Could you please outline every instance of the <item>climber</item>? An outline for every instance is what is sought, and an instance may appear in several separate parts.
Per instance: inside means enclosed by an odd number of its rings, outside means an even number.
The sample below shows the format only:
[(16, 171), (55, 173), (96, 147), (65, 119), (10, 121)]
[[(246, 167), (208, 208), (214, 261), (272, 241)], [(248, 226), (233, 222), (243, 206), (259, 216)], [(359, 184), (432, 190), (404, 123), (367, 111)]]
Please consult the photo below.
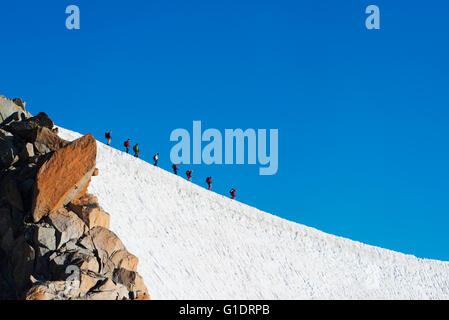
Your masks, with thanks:
[(133, 148), (134, 154), (134, 155), (137, 159), (140, 151), (137, 143)]
[(208, 183), (208, 190), (212, 189), (211, 188), (212, 178), (211, 177), (207, 177), (206, 180), (207, 185)]
[(177, 164), (173, 164), (172, 166), (174, 174), (177, 175), (178, 166), (180, 165)]
[(157, 166), (158, 164), (159, 153), (156, 154), (156, 156), (155, 154), (153, 158), (154, 162), (154, 166)]
[(111, 131), (110, 131), (106, 133), (105, 132), (105, 137), (107, 140), (108, 141), (107, 144), (109, 146), (111, 142)]
[(230, 193), (231, 195), (231, 199), (235, 199), (235, 194), (236, 190), (235, 189), (231, 189)]
[(188, 170), (186, 173), (188, 180), (189, 181), (191, 181), (192, 176), (191, 175), (193, 171), (194, 170)]
[(124, 145), (126, 149), (126, 153), (130, 153), (129, 152), (130, 139), (128, 139), (128, 140), (124, 142)]

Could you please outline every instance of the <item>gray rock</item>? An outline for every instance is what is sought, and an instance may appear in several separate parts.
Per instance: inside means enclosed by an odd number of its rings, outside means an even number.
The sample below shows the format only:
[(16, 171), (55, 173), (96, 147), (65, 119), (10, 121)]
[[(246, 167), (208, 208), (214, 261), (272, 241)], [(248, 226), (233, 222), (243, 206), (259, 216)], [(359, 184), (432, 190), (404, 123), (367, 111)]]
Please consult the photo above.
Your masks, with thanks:
[(61, 208), (56, 211), (50, 214), (48, 218), (51, 223), (57, 231), (57, 248), (59, 248), (64, 244), (69, 241), (73, 239), (78, 239), (83, 236), (84, 232), (88, 230), (84, 222), (74, 213), (65, 209), (66, 208)]
[(8, 131), (17, 137), (31, 143), (35, 142), (38, 137), (40, 136), (41, 143), (45, 143), (46, 141), (53, 140), (58, 140), (58, 138), (61, 140), (52, 130), (53, 124), (52, 120), (44, 113), (40, 113), (36, 116), (22, 121), (16, 121), (11, 123), (6, 126), (3, 126), (4, 130)]
[(71, 254), (65, 253), (61, 254), (57, 254), (51, 261), (55, 263), (56, 265), (61, 266), (65, 266), (69, 263), (70, 255)]
[(13, 138), (5, 133), (5, 131), (1, 130), (0, 131), (0, 169), (9, 167), (15, 162), (17, 154), (17, 151), (13, 143)]
[[(18, 98), (14, 99), (16, 103), (12, 100), (10, 100), (3, 96), (0, 96), (0, 126), (11, 122), (12, 121), (16, 121), (20, 120), (25, 119), (31, 116), (30, 114), (26, 112), (24, 108), (25, 104), (22, 100), (20, 103)], [(22, 105), (17, 104), (19, 103)]]
[(18, 106), (22, 108), (22, 110), (26, 111), (25, 110), (26, 102), (24, 101), (20, 98), (16, 98), (12, 99), (12, 101), (13, 102)]
[(40, 246), (48, 249), (51, 251), (56, 250), (56, 232), (54, 228), (50, 227), (43, 226), (39, 226), (35, 229), (34, 238), (34, 242)]
[(78, 266), (82, 271), (90, 271), (95, 273), (99, 273), (100, 267), (99, 262), (93, 253), (87, 252), (77, 251), (71, 256), (70, 263), (70, 264)]
[(94, 244), (92, 237), (89, 235), (84, 235), (78, 242), (78, 244), (90, 251), (93, 252), (96, 250)]
[(64, 244), (59, 250), (61, 252), (69, 252), (81, 250), (87, 250), (83, 248), (80, 248), (77, 244), (77, 239), (72, 239)]
[(109, 277), (105, 282), (96, 287), (90, 292), (88, 293), (87, 298), (90, 300), (117, 300), (117, 299), (119, 295), (117, 286)]
[(29, 158), (34, 156), (34, 148), (33, 144), (29, 143), (26, 143), (23, 148), (20, 154), (20, 159), (21, 157), (22, 161), (26, 161)]

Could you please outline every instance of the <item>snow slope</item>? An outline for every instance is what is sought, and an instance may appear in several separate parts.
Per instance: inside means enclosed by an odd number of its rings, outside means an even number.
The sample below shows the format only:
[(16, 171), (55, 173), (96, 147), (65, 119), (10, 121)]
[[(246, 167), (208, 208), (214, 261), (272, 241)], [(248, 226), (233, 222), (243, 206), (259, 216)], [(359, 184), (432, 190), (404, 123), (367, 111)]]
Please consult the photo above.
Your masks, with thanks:
[[(100, 170), (100, 175), (93, 178), (89, 191), (98, 197), (103, 208), (111, 214), (111, 229), (122, 239), (128, 250), (140, 259), (139, 272), (143, 277), (153, 299), (449, 299), (449, 262), (421, 259), (327, 234), (312, 228), (288, 221), (208, 191), (181, 178), (99, 142), (98, 149), (97, 166)], [(60, 128), (60, 136), (71, 141), (81, 135), (76, 133)]]

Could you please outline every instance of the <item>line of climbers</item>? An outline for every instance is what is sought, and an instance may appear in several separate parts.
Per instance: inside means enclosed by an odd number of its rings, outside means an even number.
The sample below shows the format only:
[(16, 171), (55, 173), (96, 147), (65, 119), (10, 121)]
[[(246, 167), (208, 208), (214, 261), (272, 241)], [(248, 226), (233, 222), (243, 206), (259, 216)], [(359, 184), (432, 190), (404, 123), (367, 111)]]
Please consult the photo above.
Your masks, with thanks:
[[(110, 146), (112, 136), (111, 135), (112, 131), (110, 131), (105, 133), (105, 137), (107, 141), (107, 145)], [(138, 158), (139, 152), (140, 152), (138, 144), (133, 145), (134, 157)], [(124, 143), (124, 146), (126, 150), (126, 153), (129, 153), (130, 141), (129, 137)], [(210, 176), (206, 178), (206, 182), (208, 186), (208, 190), (211, 190), (212, 182), (212, 177)], [(192, 181), (192, 176), (193, 170), (187, 170), (186, 174), (188, 181)], [(158, 164), (159, 157), (159, 153), (153, 156), (154, 166), (157, 166)], [(172, 167), (174, 174), (176, 175), (178, 174), (178, 170), (179, 164), (173, 164)], [(234, 188), (230, 190), (231, 199), (235, 199), (235, 195), (236, 191)]]

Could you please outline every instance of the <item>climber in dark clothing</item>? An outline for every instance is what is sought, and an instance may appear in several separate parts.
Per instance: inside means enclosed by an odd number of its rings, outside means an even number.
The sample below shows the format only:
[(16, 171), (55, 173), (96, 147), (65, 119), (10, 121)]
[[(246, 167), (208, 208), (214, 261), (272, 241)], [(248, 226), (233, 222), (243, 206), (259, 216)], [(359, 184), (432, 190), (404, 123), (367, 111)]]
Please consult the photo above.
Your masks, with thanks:
[(235, 189), (231, 189), (230, 193), (231, 195), (231, 199), (235, 199), (235, 194), (236, 190)]
[(174, 174), (177, 175), (178, 166), (180, 165), (177, 164), (173, 164), (172, 166)]
[(158, 164), (159, 153), (156, 154), (156, 156), (155, 154), (153, 158), (154, 162), (154, 166), (157, 166)]
[(105, 133), (105, 137), (107, 140), (108, 141), (107, 144), (109, 146), (111, 142), (111, 131)]

